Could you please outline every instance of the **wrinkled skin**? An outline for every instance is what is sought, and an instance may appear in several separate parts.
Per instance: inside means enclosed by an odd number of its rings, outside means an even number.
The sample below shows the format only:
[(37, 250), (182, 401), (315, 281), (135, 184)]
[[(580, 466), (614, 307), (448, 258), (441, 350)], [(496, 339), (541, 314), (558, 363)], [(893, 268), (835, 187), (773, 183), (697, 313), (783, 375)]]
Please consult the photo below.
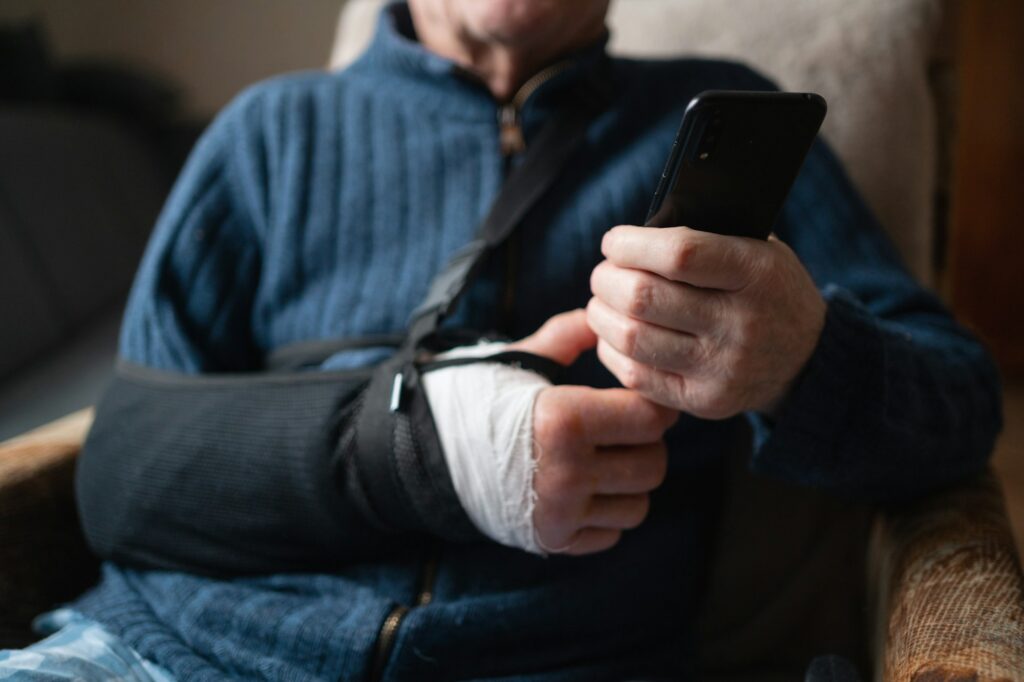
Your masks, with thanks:
[[(582, 555), (610, 548), (619, 541), (623, 530), (634, 528), (642, 522), (649, 511), (649, 493), (663, 483), (667, 470), (667, 454), (662, 435), (678, 419), (678, 412), (649, 401), (636, 391), (625, 389), (598, 389), (582, 386), (551, 386), (540, 391), (533, 407), (534, 458), (538, 461), (533, 483), (536, 496), (533, 518), (537, 543), (548, 551)], [(552, 317), (539, 331), (512, 346), (570, 365), (582, 351), (594, 347), (598, 339), (588, 327), (584, 311), (578, 310)]]
[(601, 246), (606, 259), (592, 272), (591, 287), (594, 295), (587, 307), (587, 321), (600, 338), (597, 348), (600, 359), (624, 386), (637, 391), (651, 400), (703, 418), (722, 419), (747, 411), (775, 413), (813, 352), (824, 324), (826, 306), (812, 279), (791, 249), (773, 236), (767, 241), (717, 235), (685, 228), (649, 228), (622, 225), (607, 232)]

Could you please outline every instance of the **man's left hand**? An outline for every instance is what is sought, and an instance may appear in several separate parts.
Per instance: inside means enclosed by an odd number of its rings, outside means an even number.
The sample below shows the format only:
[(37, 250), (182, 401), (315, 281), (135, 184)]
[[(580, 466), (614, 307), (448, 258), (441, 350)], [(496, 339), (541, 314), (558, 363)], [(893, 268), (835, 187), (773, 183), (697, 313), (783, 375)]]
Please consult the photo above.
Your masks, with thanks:
[(591, 275), (592, 298), (587, 307), (588, 323), (599, 337), (597, 352), (603, 364), (625, 385), (654, 401), (703, 418), (721, 419), (749, 410), (770, 414), (776, 411), (814, 350), (824, 324), (826, 305), (810, 276), (793, 251), (773, 235), (767, 241), (702, 232), (685, 227), (653, 228), (618, 226), (607, 232), (602, 243), (603, 260)]

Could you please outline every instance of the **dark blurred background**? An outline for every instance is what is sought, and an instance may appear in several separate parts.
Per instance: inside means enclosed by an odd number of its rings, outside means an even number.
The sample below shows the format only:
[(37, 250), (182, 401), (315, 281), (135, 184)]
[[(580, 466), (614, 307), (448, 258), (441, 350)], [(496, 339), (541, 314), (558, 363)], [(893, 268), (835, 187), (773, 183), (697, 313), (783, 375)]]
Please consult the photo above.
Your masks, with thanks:
[(0, 24), (8, 28), (35, 24), (45, 35), (52, 61), (61, 64), (102, 61), (158, 74), (180, 88), (182, 109), (192, 115), (210, 117), (245, 85), (274, 74), (297, 69), (316, 68), (327, 63), (336, 24), (343, 0), (298, 0), (294, 2), (267, 0), (5, 0), (0, 3)]
[(0, 0), (0, 441), (95, 402), (110, 369), (123, 301), (143, 248), (164, 198), (197, 136), (212, 116), (246, 85), (278, 73), (326, 65), (342, 0), (305, 0), (296, 3), (273, 0)]

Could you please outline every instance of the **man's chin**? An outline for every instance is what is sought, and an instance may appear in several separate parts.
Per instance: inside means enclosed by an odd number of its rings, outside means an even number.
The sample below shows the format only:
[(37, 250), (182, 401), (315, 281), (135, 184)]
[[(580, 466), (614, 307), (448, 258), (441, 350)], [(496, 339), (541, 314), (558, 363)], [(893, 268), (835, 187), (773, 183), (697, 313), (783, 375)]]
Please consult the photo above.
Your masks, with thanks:
[(477, 39), (484, 42), (496, 42), (508, 45), (522, 45), (538, 42), (540, 34), (561, 33), (560, 27), (570, 32), (578, 22), (582, 13), (571, 11), (579, 3), (567, 0), (458, 0), (468, 31)]

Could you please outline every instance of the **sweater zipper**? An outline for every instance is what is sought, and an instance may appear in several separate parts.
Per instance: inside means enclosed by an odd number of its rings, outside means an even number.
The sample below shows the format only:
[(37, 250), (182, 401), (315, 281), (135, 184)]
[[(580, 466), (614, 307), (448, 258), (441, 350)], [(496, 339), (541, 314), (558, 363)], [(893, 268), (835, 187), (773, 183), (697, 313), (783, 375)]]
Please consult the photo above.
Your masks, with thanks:
[(521, 125), (521, 111), (524, 104), (538, 88), (565, 70), (572, 64), (567, 60), (548, 66), (530, 78), (522, 85), (508, 102), (501, 104), (498, 110), (498, 119), (502, 154), (508, 162), (511, 157), (524, 151), (526, 147)]
[(374, 682), (381, 680), (392, 649), (397, 632), (403, 620), (412, 608), (428, 605), (432, 600), (435, 581), (437, 576), (441, 546), (440, 541), (434, 540), (431, 545), (428, 557), (421, 570), (416, 597), (412, 605), (398, 604), (393, 607), (383, 621), (378, 633), (371, 662), (368, 680)]
[[(506, 175), (511, 166), (513, 156), (523, 153), (526, 146), (522, 128), (521, 113), (523, 105), (539, 87), (561, 73), (570, 66), (571, 61), (563, 61), (545, 68), (530, 78), (521, 86), (510, 100), (499, 107), (498, 116), (500, 147), (504, 158)], [(505, 268), (504, 287), (500, 306), (501, 318), (505, 325), (507, 334), (513, 332), (514, 295), (519, 254), (519, 234), (516, 230), (508, 239), (505, 246)]]

